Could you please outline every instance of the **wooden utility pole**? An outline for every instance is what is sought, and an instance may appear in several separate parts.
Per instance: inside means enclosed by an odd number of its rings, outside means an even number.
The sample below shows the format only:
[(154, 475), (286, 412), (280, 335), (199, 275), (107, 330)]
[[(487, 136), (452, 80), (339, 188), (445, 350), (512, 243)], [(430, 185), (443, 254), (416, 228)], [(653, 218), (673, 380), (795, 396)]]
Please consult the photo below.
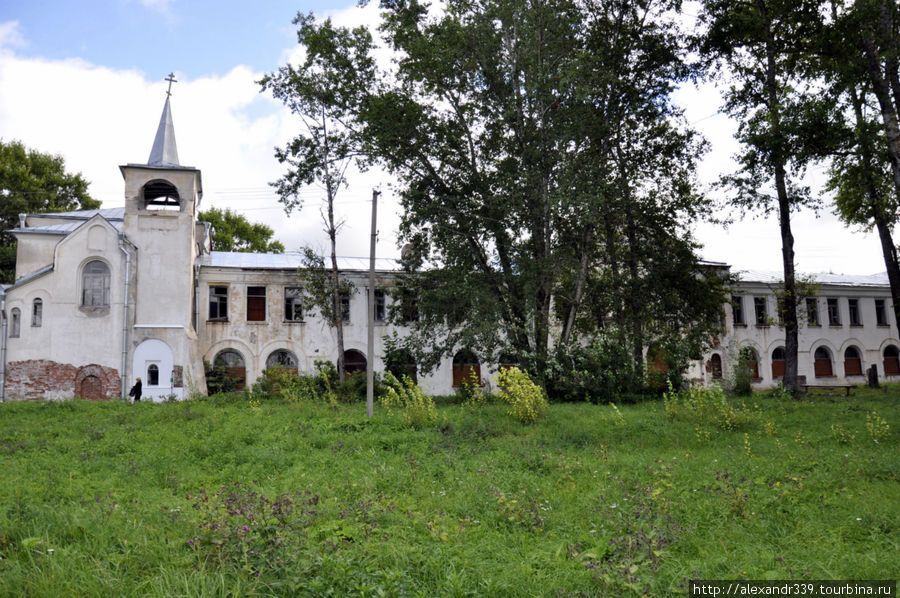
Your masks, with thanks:
[(370, 250), (369, 280), (368, 289), (368, 320), (367, 357), (367, 416), (372, 418), (374, 411), (374, 336), (375, 314), (375, 260), (377, 229), (377, 199), (381, 192), (373, 189), (372, 204), (372, 216)]

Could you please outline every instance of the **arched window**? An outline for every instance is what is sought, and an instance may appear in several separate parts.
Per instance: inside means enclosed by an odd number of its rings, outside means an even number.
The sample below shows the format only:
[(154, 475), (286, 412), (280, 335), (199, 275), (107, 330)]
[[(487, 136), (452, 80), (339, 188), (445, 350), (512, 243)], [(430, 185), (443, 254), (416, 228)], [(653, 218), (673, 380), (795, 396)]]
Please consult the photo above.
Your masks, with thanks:
[(786, 355), (784, 347), (777, 347), (772, 354), (772, 379), (783, 378), (785, 370), (785, 365)]
[(180, 210), (180, 198), (176, 187), (167, 181), (161, 180), (155, 180), (147, 183), (142, 189), (144, 209), (161, 210)]
[(158, 365), (154, 364), (150, 364), (147, 369), (147, 382), (148, 386), (159, 386), (159, 369)]
[(385, 362), (387, 371), (391, 372), (398, 380), (402, 380), (403, 376), (407, 376), (413, 383), (417, 383), (417, 366), (413, 357), (409, 351), (403, 350), (389, 352), (385, 357)]
[(38, 298), (33, 300), (32, 320), (31, 327), (41, 327), (42, 323), (42, 312), (43, 304), (42, 299)]
[(277, 366), (281, 366), (287, 368), (297, 370), (298, 368), (298, 361), (295, 354), (287, 350), (281, 349), (270, 354), (266, 361), (266, 367), (269, 368)]
[(884, 359), (883, 363), (885, 375), (900, 375), (900, 351), (895, 345), (890, 345), (885, 348), (883, 353)]
[(828, 349), (821, 346), (814, 351), (814, 369), (815, 377), (832, 377), (833, 373), (831, 355)]
[(739, 366), (742, 366), (746, 368), (750, 371), (752, 380), (757, 381), (761, 380), (759, 372), (759, 358), (758, 354), (754, 348), (748, 346), (740, 349), (738, 358)]
[(109, 306), (110, 296), (110, 272), (108, 266), (103, 262), (99, 260), (94, 260), (87, 263), (83, 269), (82, 280), (82, 306), (87, 307), (98, 307)]
[[(233, 349), (227, 349), (218, 353), (212, 362), (215, 368), (224, 368), (224, 373), (230, 380), (228, 386), (240, 391), (245, 387), (246, 381), (246, 369), (244, 360), (241, 354)], [(213, 385), (207, 375), (207, 382), (208, 386)], [(216, 392), (210, 388), (210, 393)]]
[(9, 335), (10, 338), (17, 338), (20, 336), (21, 316), (21, 312), (19, 308), (12, 308), (11, 313)]
[(467, 349), (462, 349), (453, 357), (452, 372), (452, 383), (453, 387), (458, 387), (465, 381), (470, 382), (474, 379), (479, 384), (481, 384), (480, 364), (476, 355), (471, 351)]
[(718, 380), (722, 378), (722, 361), (721, 357), (718, 353), (714, 353), (710, 359), (710, 368), (712, 379)]
[(862, 376), (863, 374), (860, 351), (855, 346), (850, 346), (845, 350), (844, 361), (844, 366), (845, 376)]
[(344, 351), (344, 367), (347, 374), (360, 371), (365, 372), (367, 368), (367, 360), (363, 353), (362, 352), (352, 349)]

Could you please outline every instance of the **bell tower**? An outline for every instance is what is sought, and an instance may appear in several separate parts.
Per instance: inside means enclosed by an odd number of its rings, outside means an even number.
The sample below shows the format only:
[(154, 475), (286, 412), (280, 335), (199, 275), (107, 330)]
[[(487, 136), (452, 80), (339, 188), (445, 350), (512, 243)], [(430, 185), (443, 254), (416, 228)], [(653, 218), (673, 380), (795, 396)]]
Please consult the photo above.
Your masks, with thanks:
[(169, 88), (147, 164), (130, 163), (119, 167), (125, 182), (124, 235), (134, 248), (133, 267), (134, 281), (131, 300), (134, 307), (132, 384), (135, 376), (141, 376), (145, 392), (158, 397), (183, 396), (186, 372), (195, 385), (204, 382), (202, 361), (198, 356), (194, 319), (196, 263), (198, 252), (195, 221), (202, 192), (201, 172), (196, 168), (179, 164), (170, 99), (174, 74), (169, 74)]

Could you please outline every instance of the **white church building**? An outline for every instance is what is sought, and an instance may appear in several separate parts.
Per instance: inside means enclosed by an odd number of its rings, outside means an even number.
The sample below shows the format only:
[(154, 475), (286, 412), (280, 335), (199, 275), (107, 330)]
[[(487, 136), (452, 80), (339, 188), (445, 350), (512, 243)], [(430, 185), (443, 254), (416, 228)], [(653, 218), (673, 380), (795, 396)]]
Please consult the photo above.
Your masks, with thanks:
[[(120, 165), (125, 187), (125, 208), (42, 214), (22, 214), (13, 234), (18, 242), (15, 283), (0, 287), (0, 401), (70, 398), (111, 399), (123, 397), (140, 376), (145, 397), (157, 401), (206, 393), (204, 360), (222, 366), (249, 386), (273, 363), (312, 372), (316, 360), (337, 361), (335, 333), (322, 319), (305, 317), (298, 305), (300, 255), (211, 252), (210, 225), (196, 220), (203, 194), (200, 169), (179, 164), (168, 97), (147, 164)], [(886, 274), (867, 277), (819, 276), (819, 296), (808, 300), (800, 340), (799, 372), (811, 384), (863, 384), (865, 371), (874, 364), (883, 380), (900, 380), (899, 341)], [(776, 279), (746, 272), (732, 290), (732, 301), (725, 307), (724, 332), (717, 345), (692, 366), (689, 376), (703, 383), (728, 378), (740, 348), (748, 347), (757, 358), (755, 384), (762, 388), (776, 384), (784, 365), (784, 330), (774, 323)], [(386, 323), (385, 312), (391, 301), (389, 290), (396, 262), (380, 259), (375, 292), (376, 336), (375, 356), (366, 356), (368, 260), (343, 259), (342, 275), (360, 291), (344, 300), (345, 360), (349, 370), (364, 369), (369, 358), (378, 372), (384, 369), (385, 339), (405, 329)], [(479, 363), (476, 347), (446, 358), (431, 374), (417, 378), (427, 393), (449, 395), (472, 368), (490, 385), (496, 385), (496, 366)]]

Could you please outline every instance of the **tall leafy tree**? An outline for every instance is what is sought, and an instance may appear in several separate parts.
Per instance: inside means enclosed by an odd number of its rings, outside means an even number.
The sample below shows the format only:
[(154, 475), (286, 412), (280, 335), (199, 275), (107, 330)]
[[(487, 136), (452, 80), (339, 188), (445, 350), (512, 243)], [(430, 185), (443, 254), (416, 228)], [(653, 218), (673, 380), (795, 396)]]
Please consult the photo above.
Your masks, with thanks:
[(732, 80), (725, 93), (725, 109), (740, 122), (737, 137), (744, 147), (738, 157), (739, 171), (723, 178), (723, 185), (731, 190), (733, 202), (744, 209), (776, 213), (779, 221), (784, 279), (782, 319), (785, 330), (785, 371), (783, 381), (786, 390), (796, 390), (798, 359), (798, 336), (797, 297), (791, 212), (811, 202), (809, 190), (798, 183), (810, 157), (808, 150), (817, 129), (815, 112), (805, 60), (821, 27), (820, 3), (809, 0), (705, 0), (700, 17), (703, 28), (698, 49), (718, 68), (714, 71)]
[(848, 4), (832, 0), (829, 6), (832, 18), (823, 33), (817, 53), (819, 71), (828, 85), (828, 99), (836, 107), (834, 125), (829, 131), (833, 143), (824, 154), (831, 159), (828, 187), (834, 192), (836, 211), (848, 225), (857, 225), (877, 231), (890, 284), (896, 321), (900, 322), (900, 263), (892, 232), (900, 217), (900, 187), (898, 183), (898, 151), (892, 148), (891, 136), (900, 108), (900, 79), (898, 75), (898, 29), (900, 25), (896, 4), (874, 0)]
[(198, 214), (198, 220), (211, 223), (213, 229), (212, 238), (212, 250), (217, 251), (260, 252), (283, 253), (285, 248), (281, 242), (272, 239), (273, 231), (270, 227), (260, 223), (251, 223), (244, 216), (229, 209), (222, 210), (213, 207)]
[[(698, 263), (682, 226), (704, 200), (692, 192), (692, 158), (703, 146), (676, 121), (679, 115), (668, 99), (675, 84), (689, 75), (682, 59), (681, 35), (668, 12), (675, 3), (553, 0), (449, 0), (438, 15), (416, 0), (383, 0), (382, 39), (396, 58), (388, 71), (378, 71), (360, 57), (372, 47), (364, 32), (337, 31), (328, 23), (300, 29), (308, 60), (326, 60), (333, 76), (316, 96), (327, 99), (354, 152), (378, 162), (392, 174), (404, 209), (401, 232), (409, 274), (401, 283), (418, 294), (418, 318), (408, 342), (426, 368), (460, 347), (471, 347), (484, 358), (509, 350), (540, 372), (557, 347), (580, 343), (579, 332), (606, 319), (595, 307), (602, 303), (631, 323), (650, 314), (650, 300), (664, 293), (646, 293), (647, 304), (600, 276), (608, 266), (625, 271), (621, 246), (631, 232), (632, 253), (627, 276), (633, 287), (653, 284), (655, 263), (638, 245), (652, 237), (659, 247), (678, 245), (691, 257), (691, 267), (669, 293), (682, 294)], [(296, 80), (286, 80), (281, 96), (288, 103), (308, 92)], [(627, 165), (641, 156), (641, 145), (660, 154), (643, 169)], [(667, 178), (664, 173), (683, 169), (685, 176)], [(676, 166), (666, 165), (666, 158), (687, 160)], [(708, 312), (697, 310), (696, 321), (703, 321)]]
[[(274, 185), (287, 212), (302, 206), (299, 190), (314, 182), (320, 183), (325, 193), (322, 217), (330, 243), (330, 268), (326, 279), (315, 279), (326, 283), (331, 306), (321, 305), (321, 293), (316, 293), (318, 305), (336, 332), (338, 353), (337, 368), (340, 381), (345, 380), (343, 322), (341, 304), (342, 285), (337, 262), (337, 237), (342, 223), (335, 216), (335, 200), (340, 189), (346, 185), (346, 170), (354, 159), (362, 168), (366, 166), (365, 154), (360, 152), (359, 139), (348, 126), (345, 115), (365, 92), (374, 74), (374, 62), (371, 57), (372, 39), (365, 27), (350, 31), (334, 27), (329, 20), (319, 26), (311, 15), (298, 14), (293, 23), (298, 26), (298, 42), (308, 49), (304, 60), (299, 66), (287, 65), (260, 80), (260, 85), (286, 104), (303, 122), (303, 130), (284, 147), (275, 152), (280, 162), (288, 165), (289, 169)], [(307, 251), (308, 270), (321, 273), (324, 264), (316, 260), (313, 252)]]
[[(20, 213), (60, 212), (83, 209), (96, 209), (100, 207), (100, 202), (90, 197), (87, 191), (88, 183), (81, 175), (66, 172), (64, 158), (27, 148), (19, 141), (4, 142), (0, 139), (0, 231), (6, 231), (18, 226)], [(0, 283), (12, 283), (15, 275), (16, 241), (9, 233), (0, 232)]]

